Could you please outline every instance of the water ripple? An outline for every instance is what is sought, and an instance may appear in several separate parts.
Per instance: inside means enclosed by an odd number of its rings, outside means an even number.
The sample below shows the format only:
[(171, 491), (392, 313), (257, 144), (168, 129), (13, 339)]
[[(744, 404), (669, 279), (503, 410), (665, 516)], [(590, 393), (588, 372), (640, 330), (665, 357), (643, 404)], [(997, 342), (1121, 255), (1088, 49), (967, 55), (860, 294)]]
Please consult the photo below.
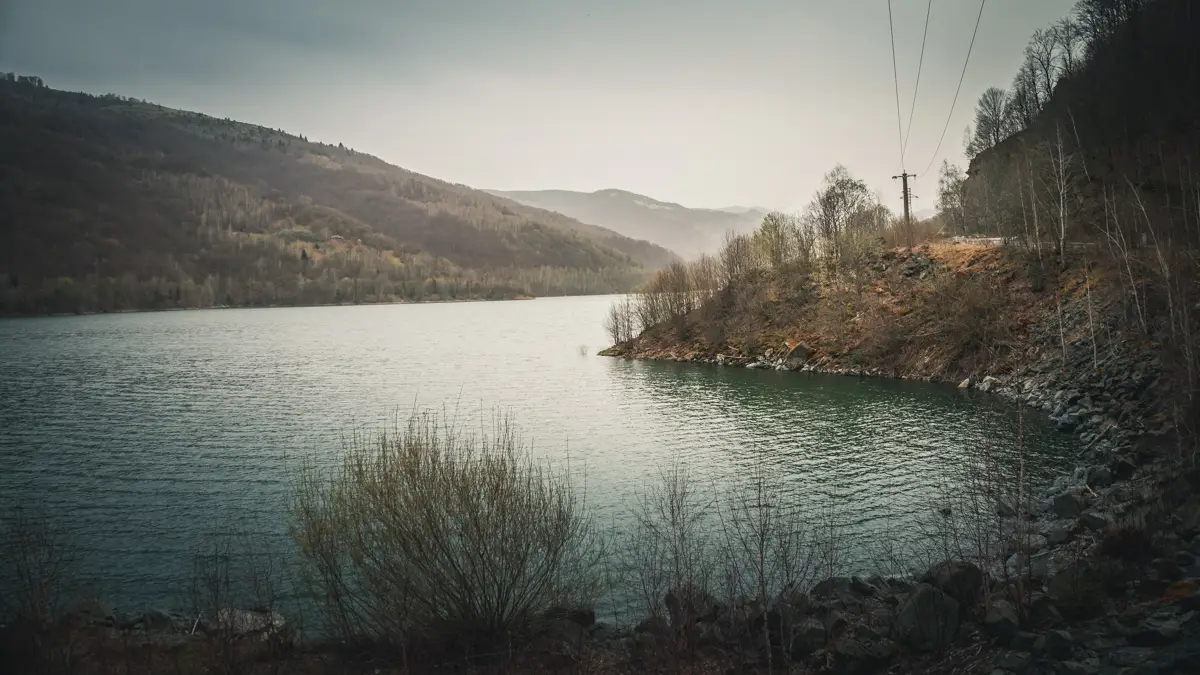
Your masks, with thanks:
[[(288, 483), (300, 457), (334, 460), (347, 433), (381, 429), (415, 404), (447, 409), (466, 429), (477, 429), (496, 406), (511, 411), (536, 452), (553, 460), (570, 457), (573, 469), (586, 476), (588, 501), (604, 519), (620, 522), (631, 497), (671, 461), (681, 461), (705, 484), (721, 485), (761, 463), (783, 477), (796, 499), (833, 501), (853, 533), (884, 536), (906, 523), (949, 476), (949, 467), (990, 450), (1010, 457), (1016, 449), (1017, 413), (1007, 404), (944, 386), (615, 360), (593, 356), (606, 339), (600, 328), (609, 298), (565, 298), (532, 301), (433, 305), (182, 312), (0, 321), (0, 505), (33, 504), (75, 525), (88, 579), (121, 607), (174, 602), (194, 551), (227, 523), (253, 528), (272, 546), (287, 548)], [(1037, 478), (1061, 469), (1076, 450), (1072, 440), (1027, 417), (1024, 427), (1028, 471)]]

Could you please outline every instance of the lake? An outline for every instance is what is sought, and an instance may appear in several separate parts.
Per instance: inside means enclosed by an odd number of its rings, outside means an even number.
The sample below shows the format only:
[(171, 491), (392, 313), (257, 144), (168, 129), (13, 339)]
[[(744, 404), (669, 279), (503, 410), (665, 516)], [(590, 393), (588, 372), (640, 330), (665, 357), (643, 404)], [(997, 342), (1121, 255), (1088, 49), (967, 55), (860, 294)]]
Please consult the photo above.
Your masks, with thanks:
[[(73, 525), (82, 579), (119, 609), (181, 605), (193, 552), (215, 534), (231, 527), (254, 532), (261, 542), (288, 551), (288, 485), (301, 457), (335, 457), (346, 434), (382, 428), (417, 406), (441, 409), (468, 425), (500, 408), (509, 411), (538, 454), (570, 461), (573, 475), (585, 477), (588, 503), (604, 522), (621, 523), (636, 492), (677, 459), (705, 484), (718, 484), (757, 461), (805, 497), (834, 504), (845, 526), (861, 538), (884, 537), (929, 508), (928, 499), (950, 478), (949, 467), (992, 451), (1014, 458), (1019, 426), (1023, 432), (1025, 470), (1036, 482), (1068, 468), (1078, 450), (1074, 436), (1058, 433), (1036, 413), (1026, 413), (1021, 425), (1013, 403), (934, 384), (622, 360), (595, 356), (608, 343), (601, 324), (612, 297), (576, 297), (504, 302), (196, 311), (1, 320), (0, 339), (0, 506), (26, 505)], [(870, 564), (862, 554), (850, 560), (860, 568)]]

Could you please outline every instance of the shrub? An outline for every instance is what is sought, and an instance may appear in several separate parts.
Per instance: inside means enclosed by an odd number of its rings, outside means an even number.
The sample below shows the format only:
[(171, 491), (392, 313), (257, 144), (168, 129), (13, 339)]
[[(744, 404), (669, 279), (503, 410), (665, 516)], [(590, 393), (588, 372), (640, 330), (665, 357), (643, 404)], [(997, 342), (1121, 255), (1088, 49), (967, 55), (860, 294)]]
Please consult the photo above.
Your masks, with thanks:
[(498, 418), (492, 436), (467, 436), (435, 414), (421, 413), (371, 441), (357, 436), (349, 443), (339, 467), (323, 471), (310, 462), (299, 476), (295, 500), (295, 536), (302, 553), (306, 578), (333, 634), (352, 642), (375, 642), (401, 647), (417, 638), (425, 644), (448, 646), (447, 639), (464, 640), (468, 649), (484, 649), (517, 635), (553, 605), (588, 601), (596, 586), (597, 542), (592, 524), (566, 476), (534, 461), (510, 421)]
[(17, 507), (5, 514), (0, 532), (0, 589), (4, 589), (0, 611), (14, 619), (43, 624), (57, 618), (71, 599), (76, 553), (69, 533), (48, 517)]

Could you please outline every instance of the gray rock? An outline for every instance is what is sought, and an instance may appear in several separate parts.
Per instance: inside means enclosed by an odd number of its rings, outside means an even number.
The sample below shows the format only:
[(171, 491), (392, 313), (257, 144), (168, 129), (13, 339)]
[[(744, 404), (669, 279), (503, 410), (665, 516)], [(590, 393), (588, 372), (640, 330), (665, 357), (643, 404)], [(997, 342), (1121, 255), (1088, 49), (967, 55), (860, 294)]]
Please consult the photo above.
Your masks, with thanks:
[(971, 385), (971, 379), (968, 377), (960, 382), (958, 386), (959, 389), (968, 389)]
[(1033, 533), (1017, 534), (1010, 543), (1009, 550), (1018, 552), (1035, 553), (1044, 549), (1048, 546), (1049, 542), (1047, 537), (1040, 534)]
[(551, 638), (557, 641), (576, 647), (582, 644), (586, 633), (585, 628), (579, 624), (568, 619), (554, 618), (547, 621), (546, 634)]
[(1128, 647), (1126, 648), (1116, 649), (1109, 654), (1109, 662), (1116, 666), (1131, 667), (1141, 666), (1153, 658), (1155, 650), (1143, 647)]
[(1048, 545), (1057, 546), (1067, 543), (1071, 538), (1070, 530), (1065, 526), (1061, 524), (1056, 524), (1047, 531), (1046, 538)]
[(846, 638), (836, 640), (832, 647), (832, 652), (836, 668), (838, 673), (857, 674), (875, 673), (885, 668), (892, 657), (894, 652), (889, 643), (880, 641)]
[(93, 625), (114, 625), (118, 623), (116, 616), (110, 607), (98, 599), (87, 599), (75, 603), (66, 611), (65, 618), (69, 624), (78, 626)]
[(814, 651), (824, 646), (827, 636), (826, 628), (823, 622), (813, 617), (809, 617), (801, 621), (793, 628), (792, 637), (793, 658), (800, 659), (805, 658)]
[(187, 618), (177, 613), (151, 609), (143, 613), (140, 623), (146, 631), (167, 632), (190, 632)]
[(830, 577), (819, 582), (810, 590), (810, 594), (813, 598), (824, 599), (831, 599), (836, 598), (843, 594), (850, 592), (851, 584), (851, 577)]
[(1013, 637), (1009, 643), (1010, 648), (1019, 651), (1031, 652), (1034, 651), (1035, 646), (1040, 637), (1034, 633), (1019, 631)]
[(1005, 645), (1009, 643), (1017, 633), (1020, 627), (1020, 623), (1016, 609), (1009, 601), (1001, 599), (991, 602), (987, 609), (984, 622), (984, 627), (987, 633)]
[(1001, 383), (998, 379), (989, 375), (984, 378), (977, 388), (986, 393), (997, 387)]
[(1073, 640), (1069, 632), (1062, 630), (1051, 630), (1037, 638), (1034, 646), (1035, 652), (1057, 660), (1064, 660), (1071, 657), (1074, 649)]
[(1089, 471), (1088, 477), (1090, 485), (1094, 487), (1106, 487), (1112, 484), (1113, 480), (1113, 475), (1111, 470), (1105, 466), (1093, 466)]
[(1011, 651), (1003, 654), (994, 661), (996, 666), (1010, 672), (1019, 674), (1025, 672), (1033, 662), (1033, 657), (1029, 652)]
[(1110, 524), (1109, 520), (1107, 516), (1092, 509), (1088, 509), (1079, 514), (1079, 522), (1091, 531), (1102, 531), (1108, 528)]
[(1053, 508), (1055, 513), (1062, 518), (1073, 518), (1078, 516), (1082, 510), (1083, 504), (1080, 497), (1070, 492), (1064, 492), (1054, 497), (1053, 502)]
[(925, 580), (936, 588), (965, 606), (974, 602), (983, 584), (983, 574), (979, 567), (969, 562), (955, 560), (942, 563), (931, 570), (926, 576)]
[(921, 584), (912, 595), (907, 598), (901, 607), (895, 623), (896, 631), (903, 641), (916, 649), (934, 651), (942, 649), (952, 641), (957, 633), (959, 625), (959, 603), (941, 591), (927, 584)]
[(1097, 675), (1099, 672), (1099, 667), (1095, 664), (1070, 661), (1059, 663), (1059, 668), (1060, 672), (1070, 675)]
[(1151, 617), (1140, 624), (1136, 631), (1127, 636), (1128, 644), (1138, 647), (1153, 647), (1168, 644), (1177, 639), (1181, 633), (1180, 623), (1174, 617)]

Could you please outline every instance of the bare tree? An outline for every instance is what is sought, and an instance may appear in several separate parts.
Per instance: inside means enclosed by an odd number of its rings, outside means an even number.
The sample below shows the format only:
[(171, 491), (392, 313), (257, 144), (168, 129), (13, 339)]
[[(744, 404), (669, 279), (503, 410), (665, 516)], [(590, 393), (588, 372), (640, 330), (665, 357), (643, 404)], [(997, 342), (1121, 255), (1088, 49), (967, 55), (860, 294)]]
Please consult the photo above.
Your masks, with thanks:
[(997, 145), (1009, 135), (1010, 127), (1008, 113), (1008, 94), (1003, 88), (991, 87), (980, 96), (976, 106), (975, 127), (974, 136), (966, 149), (969, 155), (974, 156)]
[(1032, 73), (1042, 100), (1049, 100), (1054, 91), (1054, 87), (1057, 81), (1057, 58), (1056, 49), (1058, 41), (1052, 29), (1038, 29), (1033, 35), (1024, 50), (1027, 65)]
[(1080, 55), (1083, 45), (1083, 32), (1077, 21), (1068, 16), (1055, 23), (1049, 30), (1054, 42), (1056, 57), (1056, 66), (1061, 76), (1071, 76), (1076, 72), (1080, 62)]
[(951, 164), (944, 160), (939, 173), (937, 209), (947, 229), (962, 234), (966, 234), (965, 194), (966, 175), (958, 166)]

